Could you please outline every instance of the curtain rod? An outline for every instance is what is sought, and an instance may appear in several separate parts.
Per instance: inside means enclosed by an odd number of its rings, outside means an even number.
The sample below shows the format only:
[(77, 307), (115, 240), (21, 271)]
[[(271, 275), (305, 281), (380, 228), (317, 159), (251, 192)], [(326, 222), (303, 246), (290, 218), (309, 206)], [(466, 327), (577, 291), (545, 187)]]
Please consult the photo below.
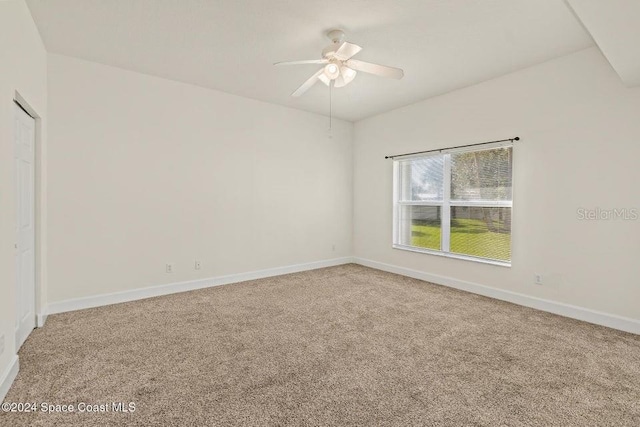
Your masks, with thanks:
[(450, 147), (440, 149), (436, 149), (416, 152), (400, 154), (388, 156), (385, 156), (385, 159), (392, 159), (397, 157), (401, 157), (419, 154), (434, 152), (441, 152), (445, 150), (449, 150), (453, 149), (470, 147), (474, 146), (483, 145), (502, 142), (511, 141), (511, 142), (515, 141), (519, 141), (520, 139), (518, 136), (513, 138), (504, 139), (500, 140), (490, 141), (479, 143)]

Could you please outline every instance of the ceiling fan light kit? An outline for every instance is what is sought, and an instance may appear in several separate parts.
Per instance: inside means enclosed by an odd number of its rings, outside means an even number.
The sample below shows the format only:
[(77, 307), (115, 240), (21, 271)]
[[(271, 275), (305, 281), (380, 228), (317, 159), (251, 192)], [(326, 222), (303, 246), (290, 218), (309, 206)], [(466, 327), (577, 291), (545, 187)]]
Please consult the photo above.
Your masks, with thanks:
[(354, 80), (358, 71), (389, 78), (401, 79), (405, 73), (400, 69), (352, 59), (352, 57), (361, 51), (362, 47), (345, 41), (345, 34), (342, 30), (336, 29), (328, 32), (327, 37), (331, 40), (331, 44), (322, 50), (322, 59), (280, 62), (273, 65), (281, 65), (322, 64), (323, 68), (318, 71), (293, 92), (291, 96), (295, 97), (299, 97), (310, 88), (318, 81), (322, 81), (325, 85), (339, 88), (345, 86)]
[(329, 80), (334, 80), (340, 75), (340, 71), (339, 66), (333, 63), (329, 63), (331, 64), (326, 65), (324, 71), (324, 73)]

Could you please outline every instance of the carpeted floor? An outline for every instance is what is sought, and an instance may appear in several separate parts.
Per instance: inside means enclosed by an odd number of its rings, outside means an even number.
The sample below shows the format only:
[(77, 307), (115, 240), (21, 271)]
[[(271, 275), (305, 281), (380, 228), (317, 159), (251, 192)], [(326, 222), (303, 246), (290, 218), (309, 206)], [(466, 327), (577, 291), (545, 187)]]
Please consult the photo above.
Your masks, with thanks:
[(400, 426), (640, 426), (640, 337), (359, 266), (347, 265), (52, 316), (43, 329), (35, 330), (19, 352), (21, 370), (5, 401), (57, 404), (135, 402), (135, 413), (0, 413), (0, 426), (82, 425), (195, 426), (271, 425)]

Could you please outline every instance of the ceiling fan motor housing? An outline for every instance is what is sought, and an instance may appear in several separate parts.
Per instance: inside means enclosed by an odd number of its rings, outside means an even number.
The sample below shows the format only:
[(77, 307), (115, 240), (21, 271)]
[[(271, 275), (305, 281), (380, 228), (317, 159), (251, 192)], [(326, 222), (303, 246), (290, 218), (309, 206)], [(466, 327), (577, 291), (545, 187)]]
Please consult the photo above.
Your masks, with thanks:
[(341, 43), (332, 43), (332, 44), (323, 49), (322, 54), (323, 58), (332, 59), (338, 49), (341, 45)]

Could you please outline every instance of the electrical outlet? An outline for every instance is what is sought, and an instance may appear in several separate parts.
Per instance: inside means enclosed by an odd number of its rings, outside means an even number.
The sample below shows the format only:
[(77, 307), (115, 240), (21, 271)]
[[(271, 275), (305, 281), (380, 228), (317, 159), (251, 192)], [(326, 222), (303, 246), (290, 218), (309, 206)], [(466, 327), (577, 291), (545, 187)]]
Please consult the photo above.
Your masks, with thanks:
[(195, 270), (200, 270), (201, 268), (201, 262), (197, 260), (196, 259), (194, 266)]
[(544, 281), (544, 277), (540, 274), (536, 274), (538, 273), (534, 274), (534, 284), (539, 285), (543, 285)]
[(336, 249), (336, 245), (334, 243), (332, 246), (332, 250), (334, 253)]
[(3, 335), (1, 336), (0, 337), (0, 354), (2, 354), (3, 353), (5, 349), (5, 345), (4, 340), (5, 342), (5, 336)]
[(173, 273), (175, 268), (173, 263), (169, 263), (167, 264), (166, 265), (166, 272), (169, 273)]

